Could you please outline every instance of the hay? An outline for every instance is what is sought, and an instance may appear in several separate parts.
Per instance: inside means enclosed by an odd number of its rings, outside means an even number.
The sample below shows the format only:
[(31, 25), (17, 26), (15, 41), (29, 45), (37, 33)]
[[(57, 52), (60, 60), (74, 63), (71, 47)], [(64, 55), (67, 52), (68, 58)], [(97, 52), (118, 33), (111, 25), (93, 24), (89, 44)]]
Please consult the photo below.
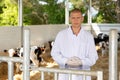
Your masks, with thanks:
[[(104, 74), (103, 73), (104, 77), (103, 75), (104, 79), (102, 80), (108, 80), (108, 78), (109, 72), (108, 74), (109, 70), (108, 68), (109, 64), (109, 59), (108, 55), (105, 55), (103, 58), (100, 54), (99, 57), (99, 58), (97, 62), (94, 66), (91, 67), (92, 70), (102, 70)], [(7, 80), (8, 77), (7, 72), (8, 74), (7, 69), (8, 71), (7, 67), (7, 63), (6, 62), (2, 62), (1, 64), (0, 62), (0, 80)], [(31, 71), (30, 74), (30, 80), (40, 80), (40, 76), (41, 76), (39, 71)], [(52, 74), (54, 73), (45, 73), (45, 80), (53, 80), (54, 75)], [(14, 80), (22, 80), (22, 73), (16, 74), (14, 71), (14, 78), (17, 78)], [(44, 57), (46, 60), (47, 62), (48, 60), (48, 64), (49, 64), (53, 64), (51, 63), (55, 64), (53, 60), (49, 57), (49, 58), (44, 56)], [(118, 72), (120, 72), (120, 63), (118, 62)], [(118, 60), (119, 62), (120, 60), (120, 52), (118, 52)], [(96, 80), (96, 77), (92, 77), (92, 80)], [(54, 66), (52, 67), (59, 67), (56, 65)], [(3, 53), (0, 53), (1, 56), (2, 54)], [(7, 54), (5, 54), (2, 55), (6, 55)], [(47, 64), (45, 65), (43, 66), (46, 66)]]

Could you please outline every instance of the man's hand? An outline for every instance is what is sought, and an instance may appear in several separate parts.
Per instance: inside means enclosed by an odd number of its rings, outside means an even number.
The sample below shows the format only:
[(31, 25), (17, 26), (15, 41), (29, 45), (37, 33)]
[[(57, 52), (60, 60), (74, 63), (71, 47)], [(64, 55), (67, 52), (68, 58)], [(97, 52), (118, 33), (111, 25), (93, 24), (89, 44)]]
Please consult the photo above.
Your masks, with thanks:
[(78, 67), (82, 65), (82, 63), (81, 59), (75, 56), (70, 58), (69, 58), (66, 63), (68, 67), (74, 68)]

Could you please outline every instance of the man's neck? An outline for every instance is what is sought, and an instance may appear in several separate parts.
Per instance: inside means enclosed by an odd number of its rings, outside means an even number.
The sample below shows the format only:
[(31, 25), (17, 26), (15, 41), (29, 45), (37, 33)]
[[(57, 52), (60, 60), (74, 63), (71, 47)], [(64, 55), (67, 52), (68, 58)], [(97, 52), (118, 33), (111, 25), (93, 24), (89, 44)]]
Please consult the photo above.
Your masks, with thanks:
[(81, 27), (71, 27), (73, 32), (74, 35), (75, 33), (76, 37), (80, 31)]

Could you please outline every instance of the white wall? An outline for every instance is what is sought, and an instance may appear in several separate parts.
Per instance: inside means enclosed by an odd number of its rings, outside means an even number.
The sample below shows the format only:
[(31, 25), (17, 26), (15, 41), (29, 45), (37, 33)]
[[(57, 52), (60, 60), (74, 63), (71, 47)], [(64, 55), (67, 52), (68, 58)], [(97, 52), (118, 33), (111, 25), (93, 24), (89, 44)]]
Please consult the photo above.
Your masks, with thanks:
[(55, 38), (57, 33), (61, 30), (67, 27), (67, 25), (33, 25), (31, 26), (27, 26), (28, 29), (29, 27), (31, 34), (31, 39), (30, 37), (31, 41), (31, 45), (38, 45), (39, 46), (43, 44), (48, 41), (56, 39)]
[(8, 49), (14, 47), (19, 47), (19, 46), (21, 43), (21, 37), (19, 36), (21, 36), (20, 32), (21, 34), (21, 29), (18, 27), (0, 27), (0, 51), (4, 49)]
[[(61, 30), (69, 26), (63, 24), (61, 25), (62, 24), (59, 25), (37, 25), (27, 26), (24, 28), (29, 28), (31, 33), (30, 32), (31, 38), (30, 37), (31, 41), (31, 45), (37, 45), (39, 46), (50, 40), (54, 40), (56, 36), (57, 33)], [(4, 50), (5, 49), (20, 47), (21, 45), (21, 28), (19, 27), (0, 27), (0, 51)], [(91, 32), (94, 30), (96, 30), (93, 32), (97, 32), (99, 29), (101, 32), (108, 33), (109, 33), (109, 30), (112, 29), (118, 29), (119, 32), (120, 30), (120, 24), (94, 24), (90, 25), (86, 24), (81, 25), (83, 26), (83, 28)]]

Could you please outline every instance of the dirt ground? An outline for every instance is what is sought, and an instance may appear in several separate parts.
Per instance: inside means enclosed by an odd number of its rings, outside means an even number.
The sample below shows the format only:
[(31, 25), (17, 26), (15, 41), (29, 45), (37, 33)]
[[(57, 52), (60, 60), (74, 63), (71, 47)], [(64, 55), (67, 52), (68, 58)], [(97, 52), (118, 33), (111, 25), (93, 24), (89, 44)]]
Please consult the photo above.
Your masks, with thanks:
[[(98, 53), (99, 57), (99, 58), (95, 65), (90, 68), (93, 70), (99, 70), (103, 71), (104, 74), (103, 75), (104, 79), (102, 80), (108, 80), (108, 76), (109, 72), (108, 74), (109, 70), (108, 68), (109, 64), (109, 58), (108, 54), (104, 56), (101, 56), (100, 52)], [(7, 69), (7, 63), (5, 62), (1, 62), (0, 65), (0, 80), (8, 80)], [(51, 65), (49, 64), (53, 64), (51, 67), (57, 67), (57, 65), (53, 65), (55, 64), (53, 60), (52, 61), (52, 57), (51, 59), (50, 56), (43, 55), (44, 60), (48, 63), (45, 65), (41, 65), (45, 67)], [(38, 71), (31, 71), (30, 74), (30, 80), (40, 80), (40, 72)], [(54, 73), (45, 73), (45, 80), (53, 80), (54, 75), (52, 74)], [(16, 74), (15, 70), (14, 72), (14, 76), (15, 80), (23, 80), (21, 79), (22, 77), (22, 72)], [(117, 59), (118, 63), (118, 72), (120, 72), (120, 61), (119, 63), (120, 59), (120, 51), (118, 51), (118, 61)], [(0, 57), (2, 55), (6, 56), (9, 54), (1, 52), (0, 53)], [(94, 77), (92, 77), (92, 80), (98, 80)]]

